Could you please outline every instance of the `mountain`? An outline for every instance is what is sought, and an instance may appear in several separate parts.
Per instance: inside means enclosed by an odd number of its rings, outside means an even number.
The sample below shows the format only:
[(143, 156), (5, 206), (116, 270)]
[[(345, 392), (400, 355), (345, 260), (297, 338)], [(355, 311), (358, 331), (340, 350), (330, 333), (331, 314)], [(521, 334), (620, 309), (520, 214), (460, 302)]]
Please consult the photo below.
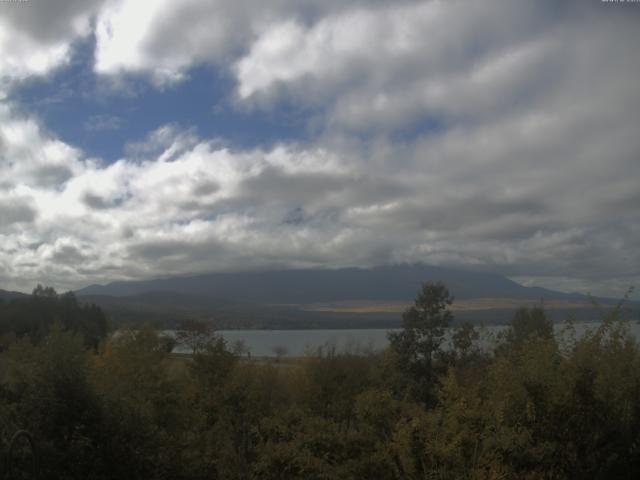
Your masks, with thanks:
[(308, 269), (231, 273), (221, 273), (140, 281), (113, 282), (106, 285), (91, 285), (76, 292), (78, 296), (101, 295), (120, 297), (140, 295), (155, 292), (167, 292), (232, 302), (264, 304), (302, 304), (356, 300), (389, 301), (408, 301), (413, 300), (423, 281), (443, 281), (456, 298), (507, 298), (537, 300), (542, 299), (557, 299), (578, 300), (587, 298), (581, 295), (563, 293), (536, 287), (525, 287), (503, 276), (496, 274), (422, 265), (409, 265), (385, 266), (372, 268)]
[[(97, 304), (104, 309), (115, 324), (136, 324), (150, 319), (163, 328), (174, 328), (184, 319), (195, 318), (212, 322), (220, 329), (267, 328), (273, 329), (304, 328), (386, 328), (399, 326), (402, 311), (413, 301), (422, 283), (426, 281), (443, 281), (456, 299), (456, 320), (486, 323), (507, 323), (518, 306), (544, 300), (549, 314), (556, 320), (564, 319), (569, 313), (578, 319), (593, 319), (593, 310), (584, 295), (563, 293), (536, 287), (525, 287), (501, 275), (417, 264), (368, 268), (308, 269), (210, 274), (139, 281), (112, 282), (106, 285), (92, 285), (75, 292), (81, 301)], [(612, 302), (604, 299), (602, 303)]]
[[(194, 318), (212, 322), (220, 329), (266, 328), (271, 329), (330, 328), (386, 328), (399, 326), (402, 311), (413, 301), (424, 281), (443, 281), (457, 300), (454, 304), (456, 320), (489, 324), (509, 322), (516, 307), (544, 300), (547, 312), (555, 322), (572, 316), (577, 320), (593, 320), (599, 318), (585, 295), (564, 293), (537, 287), (525, 287), (501, 275), (418, 264), (368, 268), (306, 269), (251, 272), (219, 273), (138, 281), (113, 282), (105, 285), (92, 285), (75, 292), (79, 300), (101, 306), (114, 324), (135, 324), (151, 320), (162, 328), (175, 328), (182, 320)], [(640, 303), (629, 302), (634, 310), (640, 310)], [(598, 299), (601, 303), (610, 305), (614, 300)]]
[(0, 299), (4, 301), (9, 301), (18, 298), (23, 298), (28, 296), (28, 294), (12, 291), (8, 291), (0, 289)]

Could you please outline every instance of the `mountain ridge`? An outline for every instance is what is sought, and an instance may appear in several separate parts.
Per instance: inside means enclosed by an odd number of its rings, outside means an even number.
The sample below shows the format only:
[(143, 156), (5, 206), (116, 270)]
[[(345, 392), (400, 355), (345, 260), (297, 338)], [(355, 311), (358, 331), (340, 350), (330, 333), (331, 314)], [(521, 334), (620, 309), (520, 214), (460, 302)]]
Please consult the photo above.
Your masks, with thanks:
[(24, 298), (29, 296), (29, 294), (21, 292), (13, 291), (6, 290), (0, 289), (0, 298), (4, 301), (9, 301), (15, 299)]
[(587, 295), (559, 292), (539, 287), (527, 287), (498, 274), (416, 264), (360, 268), (276, 270), (228, 273), (215, 273), (134, 281), (111, 282), (104, 285), (91, 285), (75, 291), (77, 295), (106, 295), (116, 297), (134, 296), (154, 292), (167, 292), (242, 302), (277, 304), (291, 303), (298, 304), (333, 301), (358, 300), (413, 300), (423, 281), (443, 281), (455, 298), (475, 298), (498, 297), (532, 300), (558, 299), (577, 300), (587, 300)]
[[(539, 287), (527, 287), (499, 274), (417, 264), (402, 264), (368, 268), (306, 269), (203, 274), (135, 281), (121, 281), (100, 285), (91, 285), (74, 291), (79, 301), (99, 305), (115, 325), (137, 325), (149, 321), (163, 328), (177, 328), (183, 320), (192, 319), (210, 322), (220, 329), (256, 328), (279, 329), (321, 328), (394, 328), (399, 327), (402, 309), (398, 305), (411, 305), (422, 283), (428, 281), (443, 281), (455, 299), (454, 305), (467, 304), (455, 312), (456, 320), (490, 324), (508, 322), (518, 305), (526, 306), (540, 301), (547, 302), (547, 313), (556, 321), (571, 315), (577, 319), (590, 320), (595, 314), (587, 295), (559, 292)], [(0, 298), (11, 299), (24, 294), (0, 291)], [(599, 304), (608, 305), (615, 303), (615, 299), (597, 298)], [(640, 302), (629, 302), (632, 309), (640, 312)], [(468, 307), (479, 303), (474, 300), (483, 300), (482, 308)], [(393, 308), (379, 308), (383, 303), (394, 304)], [(495, 302), (495, 299), (508, 299), (512, 302)], [(568, 309), (562, 302), (575, 304)]]

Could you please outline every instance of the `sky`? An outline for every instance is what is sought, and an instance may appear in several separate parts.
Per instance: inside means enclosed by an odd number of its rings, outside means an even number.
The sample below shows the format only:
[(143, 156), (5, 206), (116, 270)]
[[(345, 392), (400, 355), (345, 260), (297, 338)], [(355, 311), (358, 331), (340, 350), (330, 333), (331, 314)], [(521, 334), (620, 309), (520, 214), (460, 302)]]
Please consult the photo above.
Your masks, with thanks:
[(213, 272), (283, 268), (369, 266), (416, 262), (499, 273), (527, 285), (619, 297), (640, 280), (640, 3), (593, 0), (546, 1), (250, 0), (110, 0), (0, 1), (0, 288), (29, 291), (39, 282), (63, 290), (122, 279), (142, 279)]

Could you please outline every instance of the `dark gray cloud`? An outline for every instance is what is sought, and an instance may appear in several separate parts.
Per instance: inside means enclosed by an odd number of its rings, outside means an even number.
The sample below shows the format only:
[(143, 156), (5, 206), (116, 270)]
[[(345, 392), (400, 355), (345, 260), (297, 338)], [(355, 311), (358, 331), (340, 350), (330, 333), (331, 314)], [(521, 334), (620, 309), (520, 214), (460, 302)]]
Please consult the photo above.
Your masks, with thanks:
[(82, 197), (82, 202), (88, 207), (92, 209), (101, 210), (112, 209), (121, 206), (125, 200), (122, 198), (104, 198), (101, 196), (90, 192), (86, 192)]
[(16, 29), (35, 38), (44, 45), (59, 41), (72, 33), (75, 23), (82, 22), (86, 16), (96, 11), (99, 6), (105, 3), (104, 0), (66, 0), (62, 2), (53, 3), (45, 0), (31, 0), (24, 2), (14, 2), (18, 5), (3, 5), (1, 15), (13, 24)]
[(308, 221), (308, 217), (303, 208), (299, 207), (296, 207), (287, 212), (286, 213), (282, 221), (283, 224), (290, 225), (295, 225), (293, 226), (301, 225)]
[(341, 192), (350, 186), (350, 179), (338, 174), (324, 173), (287, 173), (277, 167), (267, 167), (258, 175), (250, 177), (243, 181), (239, 189), (240, 198), (244, 197), (246, 202), (253, 204), (260, 202), (273, 202), (289, 204), (304, 201), (308, 204), (312, 204), (316, 201), (324, 199), (332, 194)]
[(66, 165), (41, 165), (31, 171), (31, 174), (37, 185), (46, 186), (56, 186), (62, 184), (73, 176), (73, 173), (70, 167)]
[(193, 193), (196, 197), (207, 196), (212, 194), (218, 191), (220, 187), (216, 182), (212, 181), (205, 181), (198, 182), (193, 188)]
[[(508, 219), (521, 224), (528, 219), (538, 218), (539, 225), (549, 220), (544, 214), (548, 210), (539, 200), (517, 198), (513, 199), (503, 198), (493, 198), (489, 195), (481, 196), (476, 194), (463, 197), (447, 196), (432, 198), (416, 195), (412, 198), (399, 197), (400, 201), (381, 212), (372, 212), (371, 216), (363, 215), (363, 222), (367, 222), (368, 217), (374, 222), (394, 228), (412, 231), (426, 230), (451, 233), (473, 230), (476, 226), (489, 224), (499, 220)], [(519, 235), (518, 228), (514, 226), (508, 229), (515, 236)]]
[(342, 209), (410, 197), (416, 191), (406, 179), (384, 178), (355, 169), (351, 171), (321, 172), (314, 171), (300, 172), (289, 172), (281, 166), (268, 166), (255, 175), (249, 176), (240, 183), (232, 200), (226, 203), (227, 208), (244, 208), (256, 205), (275, 205), (286, 209), (293, 205), (305, 205), (309, 210)]
[(32, 205), (28, 201), (21, 199), (10, 199), (0, 199), (0, 229), (3, 229), (8, 226), (19, 223), (31, 223), (36, 219), (37, 212)]
[(189, 257), (191, 252), (186, 249), (187, 243), (181, 240), (159, 240), (155, 241), (134, 244), (128, 249), (130, 258), (133, 260), (139, 260), (141, 259), (153, 261), (157, 261), (167, 257)]
[[(210, 271), (212, 265), (216, 265), (216, 270), (222, 270), (237, 269), (243, 253), (240, 248), (231, 248), (222, 241), (215, 239), (200, 240), (183, 237), (142, 241), (138, 241), (127, 248), (125, 256), (134, 265), (147, 268), (143, 265), (154, 265), (153, 271), (176, 272), (182, 271), (200, 273)], [(130, 269), (134, 278), (141, 273), (137, 268)]]
[(77, 267), (80, 264), (87, 260), (87, 256), (82, 253), (77, 247), (70, 245), (63, 245), (56, 249), (52, 254), (50, 258), (54, 262), (65, 265), (73, 266)]

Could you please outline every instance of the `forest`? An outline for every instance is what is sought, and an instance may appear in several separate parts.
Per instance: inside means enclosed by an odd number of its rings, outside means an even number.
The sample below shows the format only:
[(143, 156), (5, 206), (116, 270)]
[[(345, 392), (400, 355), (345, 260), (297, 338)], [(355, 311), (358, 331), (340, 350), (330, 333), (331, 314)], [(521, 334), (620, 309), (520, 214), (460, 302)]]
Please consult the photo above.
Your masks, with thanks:
[[(390, 347), (379, 353), (356, 348), (343, 352), (327, 344), (306, 357), (266, 361), (248, 357), (214, 333), (185, 335), (182, 341), (192, 341), (193, 355), (171, 354), (173, 344), (150, 324), (110, 335), (106, 318), (98, 307), (80, 304), (71, 293), (60, 295), (50, 288), (38, 287), (30, 297), (0, 303), (0, 443), (5, 458), (12, 433), (26, 429), (34, 439), (35, 449), (25, 448), (17, 462), (24, 472), (11, 472), (6, 478), (80, 479), (342, 479), (598, 479), (637, 478), (640, 473), (640, 352), (622, 303), (603, 312), (599, 326), (578, 337), (569, 319), (563, 328), (563, 342), (559, 341), (542, 306), (520, 308), (514, 315), (509, 328), (487, 348), (480, 345), (478, 330), (470, 324), (453, 324), (452, 297), (443, 283), (425, 283), (411, 307), (402, 316), (402, 330), (390, 335)], [(445, 341), (446, 331), (452, 328), (451, 342)]]

